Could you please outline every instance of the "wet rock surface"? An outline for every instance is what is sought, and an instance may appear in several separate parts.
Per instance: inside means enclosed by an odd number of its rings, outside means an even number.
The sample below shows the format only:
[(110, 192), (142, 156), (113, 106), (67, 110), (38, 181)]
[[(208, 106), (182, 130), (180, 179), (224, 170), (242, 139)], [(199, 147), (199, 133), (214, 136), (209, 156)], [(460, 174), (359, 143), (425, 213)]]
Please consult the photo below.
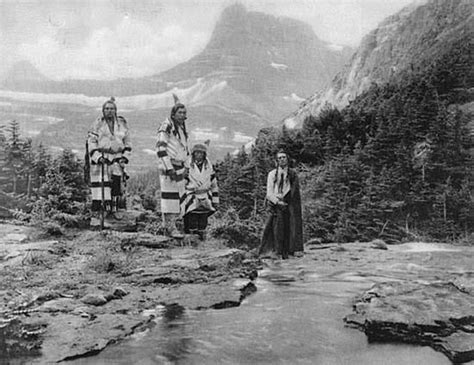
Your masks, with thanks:
[[(345, 316), (345, 322), (364, 331), (370, 342), (398, 342), (428, 346), (443, 353), (454, 363), (462, 363), (474, 360), (474, 298), (472, 290), (474, 283), (473, 263), (474, 259), (474, 249), (470, 247), (458, 247), (439, 244), (428, 245), (423, 243), (387, 247), (389, 251), (373, 269), (372, 275), (378, 273), (382, 279), (354, 300), (353, 313)], [(386, 268), (380, 267), (385, 262)]]
[(451, 282), (416, 283), (405, 281), (378, 284), (362, 295), (354, 304), (355, 315), (350, 315), (345, 318), (347, 323), (356, 325), (364, 331), (371, 342), (402, 342), (430, 346), (444, 353), (455, 363), (467, 362), (474, 359), (474, 298)]
[(183, 242), (152, 234), (108, 231), (72, 231), (57, 240), (37, 239), (31, 228), (10, 225), (3, 231), (0, 223), (0, 230), (7, 233), (0, 236), (0, 277), (0, 362), (14, 359), (31, 363), (51, 363), (95, 355), (107, 346), (147, 328), (153, 316), (146, 313), (160, 305), (178, 305), (190, 309), (219, 309), (239, 305), (244, 298), (256, 290), (250, 278), (254, 279), (260, 262), (244, 251), (226, 248), (217, 242), (201, 242), (198, 247), (183, 246)]
[(474, 362), (474, 247), (434, 243), (414, 242), (396, 245), (384, 244), (377, 242), (361, 242), (345, 244), (321, 244), (314, 239), (305, 246), (306, 252), (304, 258), (294, 259), (293, 264), (294, 270), (280, 277), (270, 277), (270, 281), (288, 285), (297, 285), (301, 281), (318, 279), (318, 282), (345, 282), (360, 286), (361, 293), (352, 301), (352, 312), (349, 306), (346, 314), (342, 312), (341, 317), (348, 326), (357, 328), (364, 332), (371, 343), (404, 343), (428, 346), (444, 354), (454, 363)]
[[(253, 282), (262, 267), (282, 264), (280, 260), (263, 260), (263, 265), (247, 252), (227, 248), (211, 240), (194, 247), (182, 242), (145, 234), (124, 232), (72, 231), (62, 238), (38, 240), (30, 229), (9, 226), (0, 238), (0, 277), (0, 355), (0, 362), (8, 357), (31, 363), (47, 363), (95, 355), (111, 344), (150, 328), (157, 307), (192, 309), (222, 309), (240, 305), (244, 298), (257, 290)], [(399, 245), (388, 245), (374, 242), (343, 244), (321, 244), (314, 239), (306, 248), (305, 256), (292, 258), (284, 263), (292, 270), (278, 276), (263, 272), (265, 279), (283, 286), (293, 285), (310, 280), (331, 286), (331, 282), (357, 283), (360, 293), (340, 316), (340, 320), (363, 331), (371, 342), (402, 343), (426, 345), (445, 354), (454, 363), (473, 361), (474, 278), (474, 248), (416, 242)]]

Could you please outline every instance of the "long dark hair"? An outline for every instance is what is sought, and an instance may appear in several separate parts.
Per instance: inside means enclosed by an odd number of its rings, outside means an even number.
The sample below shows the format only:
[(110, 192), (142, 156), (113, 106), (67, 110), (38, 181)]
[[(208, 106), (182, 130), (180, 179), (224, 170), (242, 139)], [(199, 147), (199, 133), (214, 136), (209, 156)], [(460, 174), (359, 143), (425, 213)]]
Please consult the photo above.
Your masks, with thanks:
[[(172, 108), (171, 110), (170, 117), (173, 122), (174, 122), (174, 118), (177, 111), (182, 108), (185, 108), (185, 105), (181, 103), (176, 103)], [(187, 135), (186, 125), (184, 121), (183, 122), (183, 131), (186, 139), (188, 139), (188, 133)]]
[[(275, 154), (276, 162), (276, 168), (278, 172), (278, 167), (279, 167), (277, 158), (279, 154), (283, 154), (287, 157), (288, 163), (287, 167), (288, 169), (288, 173), (286, 177), (286, 180), (290, 182), (291, 185), (292, 179), (290, 176), (291, 175), (290, 164), (290, 158), (287, 152), (283, 150), (277, 150), (279, 151)], [(275, 173), (273, 184), (276, 185), (278, 177), (277, 173)]]

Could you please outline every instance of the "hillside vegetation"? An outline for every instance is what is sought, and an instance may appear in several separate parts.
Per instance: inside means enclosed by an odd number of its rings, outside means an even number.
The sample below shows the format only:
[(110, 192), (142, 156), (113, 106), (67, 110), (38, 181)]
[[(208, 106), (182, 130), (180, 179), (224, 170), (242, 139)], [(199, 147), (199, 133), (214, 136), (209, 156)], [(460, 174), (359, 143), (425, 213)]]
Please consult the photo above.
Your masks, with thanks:
[(252, 221), (262, 212), (266, 174), (274, 165), (273, 155), (280, 148), (289, 152), (299, 169), (303, 185), (305, 228), (308, 237), (318, 237), (324, 241), (344, 242), (380, 238), (393, 242), (422, 236), (427, 239), (448, 240), (471, 234), (474, 226), (474, 203), (472, 195), (472, 176), (473, 160), (470, 151), (473, 145), (468, 125), (471, 116), (458, 105), (472, 102), (472, 89), (474, 82), (472, 43), (455, 43), (442, 55), (422, 70), (405, 72), (402, 77), (380, 86), (374, 85), (342, 110), (326, 106), (319, 115), (307, 117), (301, 129), (266, 129), (260, 131), (253, 150), (248, 154), (242, 151), (235, 160), (229, 157), (219, 164), (223, 200), (227, 206), (236, 209), (241, 219)]

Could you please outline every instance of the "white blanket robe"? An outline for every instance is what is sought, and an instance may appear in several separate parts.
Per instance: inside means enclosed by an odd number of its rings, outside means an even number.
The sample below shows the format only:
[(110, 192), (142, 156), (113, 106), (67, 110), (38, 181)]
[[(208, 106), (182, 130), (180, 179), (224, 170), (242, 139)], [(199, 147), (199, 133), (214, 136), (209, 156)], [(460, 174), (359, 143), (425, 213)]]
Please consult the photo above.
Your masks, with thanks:
[(200, 171), (195, 163), (190, 163), (190, 167), (188, 181), (186, 185), (186, 194), (182, 205), (182, 209), (185, 215), (198, 209), (197, 199), (205, 199), (210, 209), (207, 211), (201, 211), (199, 212), (211, 214), (216, 211), (216, 204), (219, 204), (218, 186), (215, 172), (212, 165), (207, 158)]
[(102, 201), (102, 166), (97, 162), (103, 155), (107, 162), (104, 166), (104, 201), (111, 201), (111, 174), (121, 174), (122, 169), (118, 162), (122, 157), (128, 162), (130, 157), (131, 149), (129, 133), (129, 129), (126, 121), (123, 117), (119, 116), (114, 120), (113, 134), (104, 118), (98, 118), (92, 125), (88, 133), (88, 137), (89, 153), (91, 162), (90, 171), (92, 201)]
[[(189, 155), (186, 136), (181, 128), (176, 129), (173, 122), (168, 117), (161, 125), (158, 131), (158, 139), (156, 145), (156, 150), (158, 158), (158, 165), (160, 173), (161, 207), (161, 212), (167, 214), (171, 213), (176, 214), (182, 214), (180, 207), (184, 196), (185, 190), (184, 172), (187, 165), (187, 160)], [(177, 181), (173, 180), (167, 175), (170, 170), (176, 170)]]

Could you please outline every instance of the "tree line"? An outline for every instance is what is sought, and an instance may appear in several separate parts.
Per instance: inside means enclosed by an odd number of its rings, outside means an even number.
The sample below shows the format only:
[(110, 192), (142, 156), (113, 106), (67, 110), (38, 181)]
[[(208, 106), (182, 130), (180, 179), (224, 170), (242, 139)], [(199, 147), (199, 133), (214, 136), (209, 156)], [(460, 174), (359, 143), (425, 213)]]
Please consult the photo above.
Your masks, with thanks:
[[(420, 237), (441, 240), (448, 240), (471, 234), (474, 226), (473, 173), (473, 139), (468, 126), (471, 116), (459, 106), (473, 101), (469, 90), (474, 86), (473, 49), (470, 43), (455, 43), (442, 55), (423, 68), (406, 71), (384, 85), (374, 85), (341, 110), (328, 105), (317, 115), (307, 117), (300, 128), (265, 128), (260, 130), (251, 151), (240, 150), (236, 155), (228, 155), (216, 164), (222, 205), (213, 232), (218, 236), (224, 236), (238, 245), (240, 241), (257, 243), (263, 225), (267, 174), (275, 165), (274, 155), (280, 148), (287, 152), (298, 170), (302, 187), (305, 233), (307, 238), (319, 237), (322, 241), (343, 242), (380, 238), (393, 242)], [(34, 147), (31, 140), (21, 137), (18, 123), (14, 121), (0, 128), (0, 192), (26, 200), (38, 220), (53, 217), (63, 223), (74, 221), (73, 216), (86, 212), (88, 191), (83, 175), (83, 162), (68, 149), (54, 155), (42, 145)], [(148, 208), (156, 208), (157, 177), (155, 171), (141, 176), (132, 176), (129, 191), (142, 197)]]
[(454, 239), (472, 233), (474, 225), (473, 175), (473, 139), (468, 127), (470, 116), (458, 106), (473, 101), (468, 90), (474, 86), (472, 47), (468, 44), (458, 42), (433, 62), (420, 70), (408, 70), (387, 84), (373, 86), (341, 110), (327, 104), (318, 115), (306, 117), (300, 129), (270, 128), (261, 130), (251, 151), (242, 150), (234, 157), (228, 156), (218, 164), (222, 201), (227, 209), (232, 208), (237, 212), (240, 219), (252, 222), (263, 213), (264, 205), (266, 174), (274, 165), (274, 153), (281, 148), (287, 151), (298, 167), (303, 185), (304, 224), (307, 237), (319, 237), (322, 241), (343, 242), (380, 238), (393, 242), (420, 237), (442, 240)]

